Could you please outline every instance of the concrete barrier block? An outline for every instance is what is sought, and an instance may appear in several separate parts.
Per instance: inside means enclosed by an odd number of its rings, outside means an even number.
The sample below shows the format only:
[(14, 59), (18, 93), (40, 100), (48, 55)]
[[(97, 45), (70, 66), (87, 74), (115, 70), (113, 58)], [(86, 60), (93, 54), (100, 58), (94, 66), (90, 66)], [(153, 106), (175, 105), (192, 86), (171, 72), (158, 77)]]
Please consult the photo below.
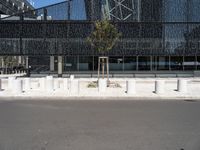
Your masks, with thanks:
[(54, 80), (54, 90), (56, 90), (60, 88), (59, 79), (57, 78), (55, 79)]
[(53, 92), (54, 90), (54, 80), (52, 76), (48, 76), (46, 79), (46, 85), (45, 83), (46, 87), (45, 85), (46, 92)]
[(188, 84), (187, 86), (187, 80), (185, 79), (178, 79), (177, 84), (177, 91), (182, 93), (186, 93), (187, 92), (187, 88)]
[(101, 92), (106, 92), (107, 86), (107, 79), (99, 79), (98, 82), (98, 91)]
[(39, 78), (39, 84), (40, 90), (44, 91), (45, 89), (45, 82), (46, 82), (45, 78)]
[(131, 80), (127, 80), (126, 83), (126, 88), (127, 94), (136, 94), (136, 81), (133, 79), (129, 79)]
[(23, 79), (24, 85), (24, 91), (26, 92), (30, 90), (31, 88), (31, 82), (30, 78), (25, 78)]
[(79, 94), (79, 80), (75, 79), (73, 80), (71, 80), (70, 93), (73, 94)]
[(165, 80), (156, 80), (155, 83), (155, 93), (158, 94), (164, 94), (165, 90)]
[(69, 90), (69, 79), (68, 78), (64, 78), (63, 81), (63, 86), (64, 90)]
[(13, 79), (12, 93), (15, 94), (21, 94), (23, 90), (22, 87), (22, 80), (20, 79), (15, 79), (14, 81)]
[(13, 81), (17, 78), (15, 77), (9, 77), (8, 80), (8, 88), (10, 91), (13, 87), (14, 82)]

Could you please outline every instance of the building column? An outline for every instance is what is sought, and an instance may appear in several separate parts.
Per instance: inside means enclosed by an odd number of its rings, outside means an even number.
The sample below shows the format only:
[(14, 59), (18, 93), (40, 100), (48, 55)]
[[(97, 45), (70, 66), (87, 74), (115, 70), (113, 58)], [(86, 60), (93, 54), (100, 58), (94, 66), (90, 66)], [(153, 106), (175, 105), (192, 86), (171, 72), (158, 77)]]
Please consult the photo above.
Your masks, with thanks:
[(1, 58), (1, 67), (4, 68), (5, 66), (5, 64), (3, 56)]
[(153, 58), (154, 57), (150, 56), (150, 69), (152, 72), (153, 68)]
[(22, 56), (18, 56), (18, 64), (22, 64)]
[(29, 69), (29, 57), (27, 56), (24, 58), (26, 59), (25, 63), (26, 61), (25, 66), (26, 64), (26, 69)]
[(55, 70), (54, 63), (54, 56), (50, 56), (50, 71), (54, 72), (53, 71)]
[[(137, 7), (138, 15), (137, 13), (138, 16), (137, 17), (139, 23), (141, 19), (140, 17), (140, 13), (141, 11), (140, 10), (141, 4), (140, 0), (138, 0), (138, 9)], [(134, 3), (133, 0), (132, 3)]]
[(62, 77), (63, 69), (63, 61), (62, 58), (63, 60), (62, 56), (58, 56), (58, 77)]

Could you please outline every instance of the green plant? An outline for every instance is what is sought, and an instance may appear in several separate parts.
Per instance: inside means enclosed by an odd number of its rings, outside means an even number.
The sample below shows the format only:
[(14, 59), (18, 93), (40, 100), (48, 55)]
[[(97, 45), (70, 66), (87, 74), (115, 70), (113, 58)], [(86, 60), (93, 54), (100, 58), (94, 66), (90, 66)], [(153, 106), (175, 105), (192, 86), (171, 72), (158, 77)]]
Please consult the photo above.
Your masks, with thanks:
[(104, 21), (97, 21), (95, 22), (95, 26), (94, 30), (88, 38), (88, 40), (94, 49), (95, 48), (98, 52), (103, 53), (107, 51), (111, 50), (118, 40), (121, 35), (121, 33), (119, 33), (117, 29), (111, 22), (107, 20), (102, 20)]
[(17, 58), (13, 56), (1, 56), (0, 58), (3, 62), (2, 67), (8, 68), (6, 67), (10, 68), (13, 68), (13, 66), (17, 66), (18, 65)]
[(86, 86), (89, 88), (97, 88), (97, 82), (91, 82)]
[[(121, 33), (119, 33), (117, 29), (110, 21), (106, 20), (101, 20), (103, 21), (96, 21), (95, 24), (94, 30), (88, 38), (89, 39), (87, 39), (93, 48), (97, 50), (97, 51), (103, 55), (105, 55), (105, 51), (106, 52), (112, 49), (116, 43), (119, 39), (121, 35)], [(102, 61), (101, 62), (100, 57), (98, 62), (102, 63), (102, 74), (104, 79), (104, 71), (105, 61), (107, 67), (108, 65), (108, 58), (104, 57), (102, 57)], [(100, 71), (100, 63), (98, 66), (98, 72), (101, 72)], [(107, 68), (107, 78), (108, 76), (108, 70), (109, 72), (108, 66)], [(99, 77), (99, 73), (98, 74), (98, 79)], [(107, 58), (107, 62), (106, 60)]]

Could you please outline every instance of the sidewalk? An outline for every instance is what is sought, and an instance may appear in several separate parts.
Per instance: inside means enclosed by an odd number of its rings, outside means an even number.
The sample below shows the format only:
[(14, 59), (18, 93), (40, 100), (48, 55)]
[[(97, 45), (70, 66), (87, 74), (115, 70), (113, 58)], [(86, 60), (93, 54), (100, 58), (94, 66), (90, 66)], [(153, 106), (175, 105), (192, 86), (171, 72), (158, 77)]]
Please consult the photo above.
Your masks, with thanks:
[(177, 91), (177, 79), (175, 78), (165, 78), (160, 80), (166, 80), (165, 87), (165, 93), (163, 94), (157, 94), (153, 91), (155, 91), (155, 78), (148, 78), (144, 79), (139, 78), (135, 78), (136, 82), (136, 94), (132, 94), (132, 95), (126, 93), (126, 81), (129, 79), (118, 79), (120, 78), (115, 79), (115, 78), (111, 79), (111, 83), (112, 82), (118, 83), (121, 87), (108, 87), (105, 92), (100, 93), (97, 88), (88, 88), (87, 86), (89, 82), (93, 81), (97, 81), (97, 79), (96, 78), (84, 79), (79, 79), (79, 92), (74, 94), (70, 93), (70, 90), (66, 89), (64, 90), (62, 81), (61, 83), (60, 81), (60, 86), (56, 88), (53, 92), (46, 92), (44, 88), (42, 91), (39, 87), (39, 84), (37, 84), (38, 80), (37, 78), (33, 78), (35, 79), (31, 79), (31, 90), (19, 94), (15, 94), (10, 90), (8, 90), (8, 82), (5, 78), (2, 82), (2, 89), (5, 89), (1, 91), (0, 92), (0, 100), (3, 99), (7, 98), (18, 99), (50, 99), (48, 100), (55, 99), (74, 99), (79, 100), (86, 99), (95, 100), (110, 99), (115, 100), (122, 99), (120, 100), (131, 99), (135, 100), (140, 99), (153, 99), (157, 100), (164, 99), (191, 99), (200, 100), (200, 78), (187, 78), (188, 82), (188, 91), (185, 93), (181, 93)]

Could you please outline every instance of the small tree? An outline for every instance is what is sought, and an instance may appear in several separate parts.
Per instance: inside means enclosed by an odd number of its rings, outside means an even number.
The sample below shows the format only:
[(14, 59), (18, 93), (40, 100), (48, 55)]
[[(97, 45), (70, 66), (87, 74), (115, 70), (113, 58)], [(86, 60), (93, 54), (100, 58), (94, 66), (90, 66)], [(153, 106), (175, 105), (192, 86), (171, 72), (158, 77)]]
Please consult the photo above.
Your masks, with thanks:
[[(106, 63), (107, 65), (107, 77), (108, 75), (108, 57), (109, 56), (105, 57), (106, 52), (110, 51), (114, 46), (119, 39), (119, 38), (121, 35), (121, 33), (119, 33), (116, 27), (107, 20), (102, 20), (104, 21), (97, 21), (95, 22), (95, 26), (94, 30), (88, 38), (88, 40), (93, 48), (97, 50), (103, 57), (99, 57), (98, 68), (98, 73), (100, 70), (100, 63), (102, 67), (102, 73), (104, 79), (104, 70), (105, 60), (107, 59)], [(98, 74), (98, 79), (99, 77), (99, 72)]]
[(18, 65), (17, 60), (14, 56), (2, 56), (0, 57), (1, 61), (1, 67), (6, 69), (6, 74), (7, 72), (7, 68), (13, 68), (13, 67)]

